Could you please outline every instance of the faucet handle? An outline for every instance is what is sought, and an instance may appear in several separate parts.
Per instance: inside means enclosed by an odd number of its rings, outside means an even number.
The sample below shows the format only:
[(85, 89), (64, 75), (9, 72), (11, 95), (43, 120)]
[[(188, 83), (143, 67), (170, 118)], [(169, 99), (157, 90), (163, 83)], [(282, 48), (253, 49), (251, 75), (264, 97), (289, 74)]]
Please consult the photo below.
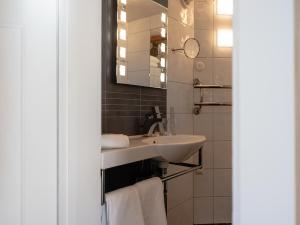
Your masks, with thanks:
[(154, 111), (156, 115), (157, 119), (161, 119), (162, 118), (162, 114), (160, 112), (159, 106), (157, 105), (155, 106), (154, 107)]

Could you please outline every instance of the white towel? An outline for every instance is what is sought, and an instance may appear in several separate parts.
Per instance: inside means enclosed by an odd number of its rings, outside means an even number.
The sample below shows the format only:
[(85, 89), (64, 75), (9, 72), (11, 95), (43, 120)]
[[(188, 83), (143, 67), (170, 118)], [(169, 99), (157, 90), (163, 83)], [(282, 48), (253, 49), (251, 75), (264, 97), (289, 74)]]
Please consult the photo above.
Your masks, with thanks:
[(121, 134), (103, 134), (101, 140), (101, 148), (105, 150), (106, 149), (127, 148), (129, 147), (129, 137), (125, 135)]
[(131, 186), (124, 188), (105, 194), (106, 199), (107, 211), (107, 224), (110, 225), (145, 225), (140, 201), (139, 194), (135, 186)]
[(152, 178), (135, 184), (139, 193), (144, 217), (145, 225), (167, 225), (167, 220), (165, 210), (164, 202), (163, 189), (163, 185), (160, 179), (158, 178)]

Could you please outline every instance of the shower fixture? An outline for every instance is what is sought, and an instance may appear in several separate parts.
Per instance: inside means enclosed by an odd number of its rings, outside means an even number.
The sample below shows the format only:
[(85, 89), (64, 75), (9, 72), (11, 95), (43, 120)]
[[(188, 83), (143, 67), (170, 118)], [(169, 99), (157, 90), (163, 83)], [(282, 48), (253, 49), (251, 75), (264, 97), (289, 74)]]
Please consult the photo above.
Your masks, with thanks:
[(186, 8), (190, 3), (191, 2), (194, 0), (181, 0), (181, 2), (184, 8), (185, 7)]

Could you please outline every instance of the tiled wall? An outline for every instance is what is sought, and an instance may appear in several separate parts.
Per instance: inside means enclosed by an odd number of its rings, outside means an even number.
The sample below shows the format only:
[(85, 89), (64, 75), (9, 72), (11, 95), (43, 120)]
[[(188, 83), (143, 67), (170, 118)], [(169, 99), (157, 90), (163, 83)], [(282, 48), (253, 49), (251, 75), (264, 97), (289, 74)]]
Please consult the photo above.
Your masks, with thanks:
[[(167, 106), (168, 106), (167, 110), (170, 114), (170, 107), (174, 108), (176, 124), (176, 133), (181, 134), (193, 134), (193, 85), (193, 60), (186, 58), (182, 53), (173, 53), (169, 50), (168, 61)], [(193, 174), (188, 174), (168, 182), (168, 225), (193, 225)], [(181, 4), (181, 0), (170, 0), (169, 3), (168, 14), (169, 18), (168, 22), (169, 34), (168, 39), (169, 49), (182, 47), (186, 39), (190, 37), (194, 37), (194, 2), (191, 2), (188, 8), (184, 8)], [(169, 166), (169, 173), (184, 169), (176, 166)]]
[[(199, 115), (194, 115), (194, 134), (204, 134), (208, 139), (203, 154), (205, 171), (200, 174), (195, 173), (194, 178), (194, 224), (206, 224), (231, 223), (231, 200), (232, 196), (231, 177), (232, 172), (231, 159), (231, 115), (231, 107), (204, 107)], [(232, 16), (220, 16), (215, 14), (215, 1), (211, 0), (195, 0), (195, 34), (200, 43), (201, 47), (200, 57), (194, 61), (194, 77), (199, 79), (205, 84), (231, 84), (231, 76), (232, 52), (231, 48), (220, 48), (216, 47), (216, 30), (219, 28), (227, 28), (231, 29)], [(231, 90), (206, 90), (205, 95), (205, 100), (210, 100), (224, 102), (231, 102)], [(200, 101), (199, 90), (194, 90), (194, 102)], [(205, 70), (199, 70), (199, 63), (205, 63)]]
[(116, 84), (112, 81), (112, 75), (108, 73), (107, 74), (103, 73), (102, 76), (103, 81), (102, 82), (102, 133), (121, 133), (129, 135), (143, 134), (143, 126), (144, 118), (145, 114), (151, 112), (154, 105), (159, 105), (162, 113), (166, 113), (166, 90), (160, 89), (148, 88), (128, 85)]

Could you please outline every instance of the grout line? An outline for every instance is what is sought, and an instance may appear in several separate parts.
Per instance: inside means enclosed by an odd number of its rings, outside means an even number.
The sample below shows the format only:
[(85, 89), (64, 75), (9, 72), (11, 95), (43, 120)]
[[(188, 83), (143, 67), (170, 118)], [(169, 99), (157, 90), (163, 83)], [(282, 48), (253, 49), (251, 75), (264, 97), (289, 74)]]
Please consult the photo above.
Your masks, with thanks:
[(189, 198), (184, 200), (172, 207), (167, 209), (168, 212), (171, 211), (176, 208), (182, 205), (191, 200), (193, 201), (194, 198), (192, 197)]

